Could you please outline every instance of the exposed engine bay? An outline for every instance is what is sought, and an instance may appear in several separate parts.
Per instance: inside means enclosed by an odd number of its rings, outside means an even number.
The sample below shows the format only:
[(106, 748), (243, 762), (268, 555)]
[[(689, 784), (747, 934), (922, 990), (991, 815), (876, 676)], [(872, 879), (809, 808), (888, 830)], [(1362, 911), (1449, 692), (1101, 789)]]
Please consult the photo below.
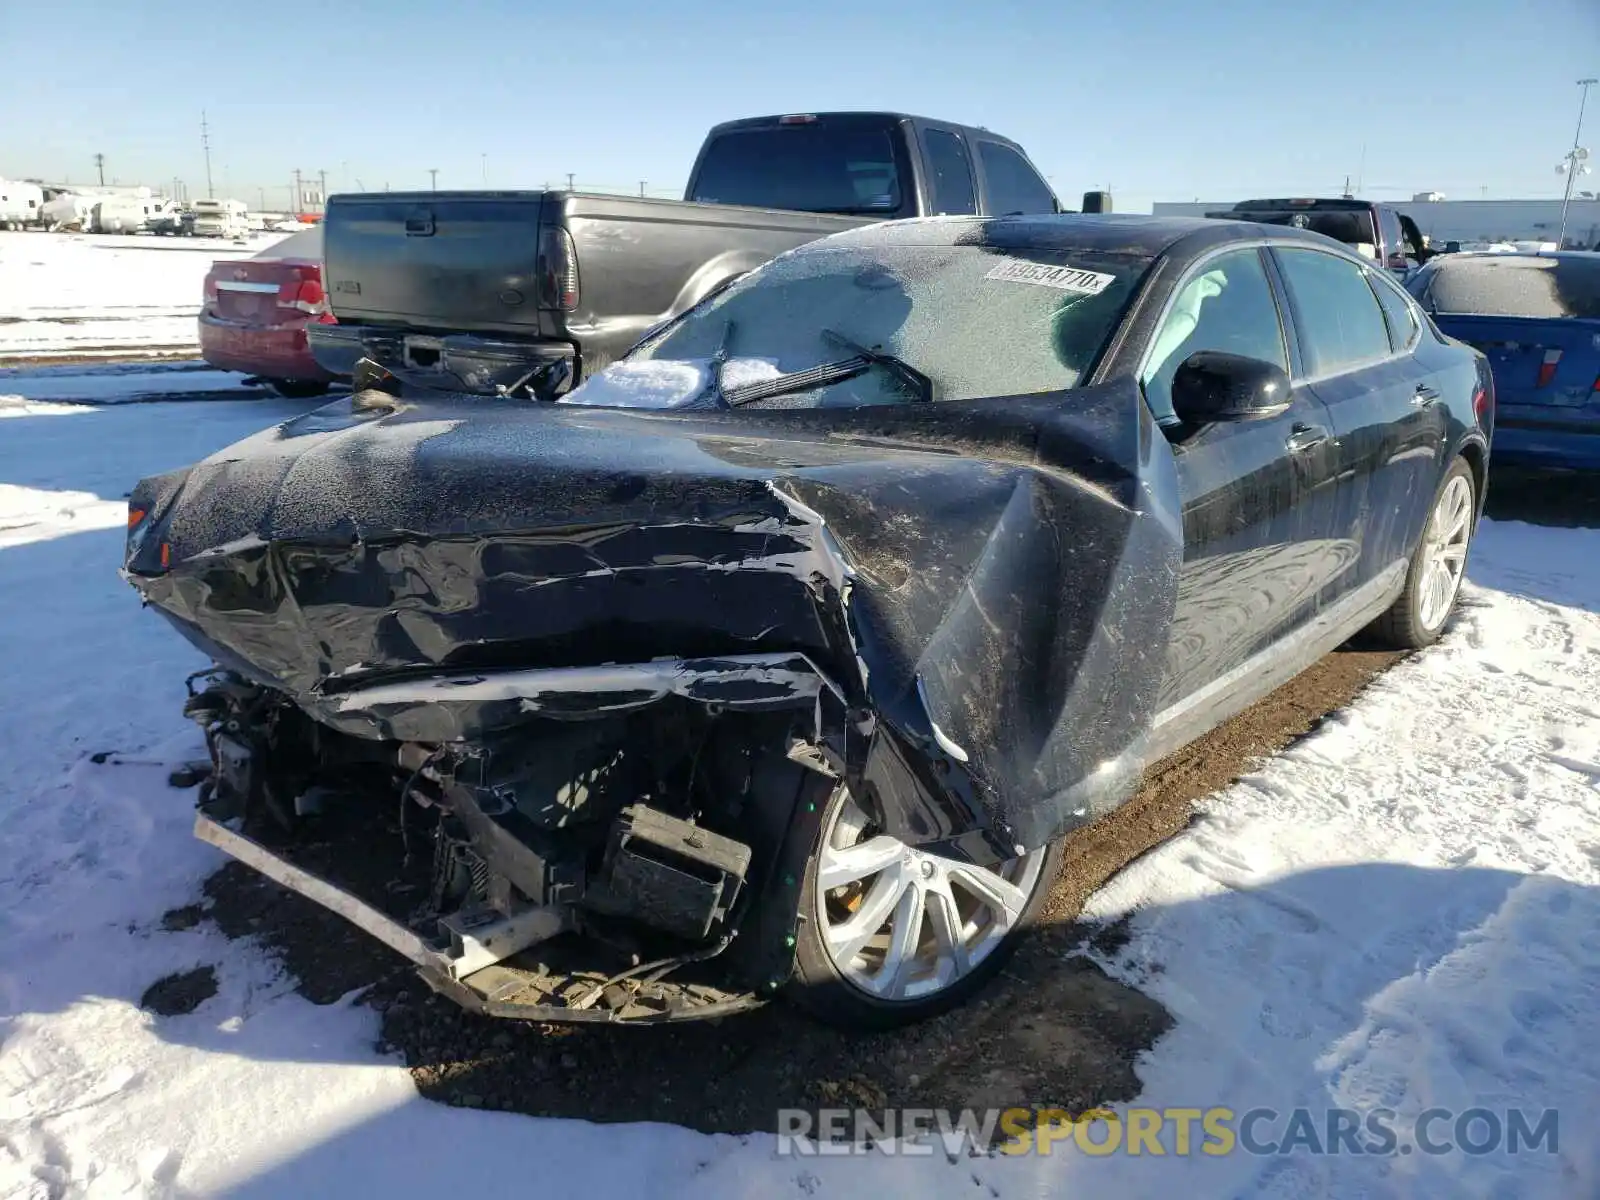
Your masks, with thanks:
[(193, 680), (186, 712), (205, 732), (212, 767), (200, 790), (200, 835), (271, 875), (282, 869), (267, 856), (292, 858), (296, 839), (336, 836), (392, 863), (395, 881), (380, 894), (357, 896), (358, 884), (306, 875), (278, 880), (314, 895), (416, 961), (428, 983), (468, 1006), (497, 1015), (535, 1019), (647, 1021), (712, 1016), (753, 1006), (787, 979), (784, 957), (794, 943), (792, 898), (767, 906), (762, 937), (747, 936), (711, 976), (692, 968), (725, 955), (741, 929), (754, 934), (761, 892), (800, 869), (781, 860), (785, 843), (813, 838), (816, 814), (843, 768), (843, 740), (818, 737), (821, 722), (844, 714), (818, 676), (803, 687), (804, 659), (677, 665), (683, 683), (728, 693), (722, 701), (677, 695), (635, 699), (637, 709), (584, 719), (547, 718), (463, 745), (376, 741), (328, 729), (275, 692), (218, 669)]

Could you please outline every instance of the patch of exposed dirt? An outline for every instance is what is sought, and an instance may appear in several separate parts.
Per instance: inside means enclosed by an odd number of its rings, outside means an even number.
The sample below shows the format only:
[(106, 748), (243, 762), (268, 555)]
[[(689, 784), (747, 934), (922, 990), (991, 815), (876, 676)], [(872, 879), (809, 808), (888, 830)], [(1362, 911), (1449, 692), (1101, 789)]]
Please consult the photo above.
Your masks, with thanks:
[(1218, 789), (1317, 725), (1400, 655), (1347, 649), (1330, 656), (1249, 710), (1149, 772), (1142, 789), (1127, 805), (1072, 837), (1062, 875), (1045, 909), (1045, 922), (977, 1002), (912, 1029), (881, 1035), (848, 1035), (823, 1027), (782, 1004), (716, 1022), (639, 1029), (527, 1024), (473, 1016), (429, 992), (403, 959), (341, 920), (234, 863), (206, 883), (206, 915), (231, 936), (255, 935), (281, 957), (309, 999), (326, 1003), (368, 984), (367, 1001), (382, 1013), (382, 1050), (399, 1053), (423, 1094), (446, 1104), (603, 1121), (661, 1121), (707, 1131), (773, 1130), (779, 1108), (1056, 1106), (1072, 1112), (1136, 1097), (1141, 1087), (1133, 1065), (1173, 1024), (1162, 1005), (1111, 978), (1082, 953), (1086, 945), (1113, 957), (1130, 937), (1126, 926), (1089, 927), (1076, 920), (1085, 898), (1118, 869), (1188, 825), (1194, 801)]
[(1075, 919), (1089, 895), (1130, 862), (1187, 826), (1195, 801), (1230, 784), (1262, 760), (1314, 730), (1327, 713), (1346, 706), (1375, 675), (1405, 656), (1398, 652), (1346, 647), (1328, 656), (1245, 711), (1176, 754), (1150, 768), (1138, 793), (1127, 804), (1070, 836), (1061, 877), (1044, 910), (1043, 920), (1057, 922)]
[(217, 993), (218, 987), (213, 966), (204, 966), (167, 976), (150, 985), (141, 997), (140, 1007), (159, 1016), (174, 1016), (190, 1013)]

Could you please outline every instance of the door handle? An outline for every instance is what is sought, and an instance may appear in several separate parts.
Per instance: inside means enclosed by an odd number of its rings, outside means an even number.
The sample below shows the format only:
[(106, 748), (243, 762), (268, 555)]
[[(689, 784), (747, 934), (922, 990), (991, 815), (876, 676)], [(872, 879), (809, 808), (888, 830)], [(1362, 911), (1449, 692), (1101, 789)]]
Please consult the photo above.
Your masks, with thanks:
[(1291, 454), (1303, 454), (1329, 441), (1329, 432), (1325, 427), (1306, 424), (1296, 424), (1286, 441), (1286, 447)]
[(1411, 401), (1412, 405), (1419, 408), (1429, 408), (1441, 399), (1440, 392), (1425, 384), (1418, 384)]

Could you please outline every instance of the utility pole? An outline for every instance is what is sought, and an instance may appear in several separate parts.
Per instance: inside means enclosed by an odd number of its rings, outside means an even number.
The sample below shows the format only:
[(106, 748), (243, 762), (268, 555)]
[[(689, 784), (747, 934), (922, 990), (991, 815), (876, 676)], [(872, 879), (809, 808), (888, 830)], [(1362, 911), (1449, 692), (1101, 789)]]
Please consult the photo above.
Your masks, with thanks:
[(298, 216), (302, 211), (302, 187), (301, 183), (302, 173), (298, 168), (293, 171), (293, 188), (292, 205), (294, 214)]
[(259, 207), (258, 211), (265, 212), (267, 208), (267, 203), (265, 193), (265, 186), (259, 187)]
[(321, 211), (325, 214), (326, 210), (327, 199), (326, 178), (327, 174), (326, 170), (319, 170), (319, 183), (320, 189), (319, 202)]
[(639, 194), (642, 199), (646, 196), (646, 182), (648, 181), (641, 180), (639, 185), (640, 189)]
[(1588, 169), (1584, 164), (1589, 157), (1588, 151), (1580, 146), (1581, 134), (1587, 97), (1590, 88), (1600, 81), (1594, 78), (1586, 78), (1576, 81), (1581, 90), (1580, 105), (1573, 146), (1565, 157), (1564, 166), (1567, 177), (1562, 204), (1557, 242), (1557, 250), (1563, 248), (1569, 205), (1577, 174)]
[(105, 182), (104, 175), (104, 167), (105, 157), (103, 153), (96, 153), (94, 156), (94, 162), (98, 173), (99, 183), (103, 187)]
[(437, 191), (437, 180), (438, 168), (431, 168), (429, 171), (431, 182), (431, 189)]
[(214, 192), (211, 163), (209, 129), (205, 110), (202, 110), (201, 132), (202, 136), (202, 146), (205, 160), (207, 183), (207, 198), (214, 198)]
[(567, 173), (568, 186), (567, 190), (571, 192), (575, 190), (574, 181), (575, 177), (573, 173)]
[(487, 188), (487, 153), (480, 154), (481, 164), (481, 182)]
[(1344, 199), (1352, 199), (1353, 197), (1350, 188), (1350, 177), (1347, 173), (1345, 177), (1342, 195)]

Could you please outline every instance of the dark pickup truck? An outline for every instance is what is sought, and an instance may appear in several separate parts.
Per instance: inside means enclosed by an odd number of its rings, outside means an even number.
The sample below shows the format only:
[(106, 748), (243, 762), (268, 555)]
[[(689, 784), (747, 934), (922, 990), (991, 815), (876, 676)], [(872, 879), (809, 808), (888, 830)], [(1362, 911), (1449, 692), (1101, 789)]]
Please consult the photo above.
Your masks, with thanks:
[(620, 356), (657, 324), (678, 315), (719, 287), (793, 247), (851, 227), (888, 219), (947, 214), (1007, 215), (1062, 211), (1054, 193), (1017, 144), (983, 129), (892, 113), (818, 113), (745, 119), (714, 126), (698, 154), (682, 201), (558, 191), (442, 191), (337, 195), (329, 199), (324, 225), (324, 282), (336, 324), (313, 325), (312, 352), (323, 368), (348, 377), (359, 359), (369, 358), (409, 383), (471, 392), (552, 398)]
[(1206, 213), (1206, 217), (1302, 227), (1323, 234), (1348, 245), (1402, 277), (1433, 256), (1413, 219), (1387, 205), (1351, 198), (1298, 198), (1294, 199), (1254, 199), (1241, 201), (1228, 210)]

